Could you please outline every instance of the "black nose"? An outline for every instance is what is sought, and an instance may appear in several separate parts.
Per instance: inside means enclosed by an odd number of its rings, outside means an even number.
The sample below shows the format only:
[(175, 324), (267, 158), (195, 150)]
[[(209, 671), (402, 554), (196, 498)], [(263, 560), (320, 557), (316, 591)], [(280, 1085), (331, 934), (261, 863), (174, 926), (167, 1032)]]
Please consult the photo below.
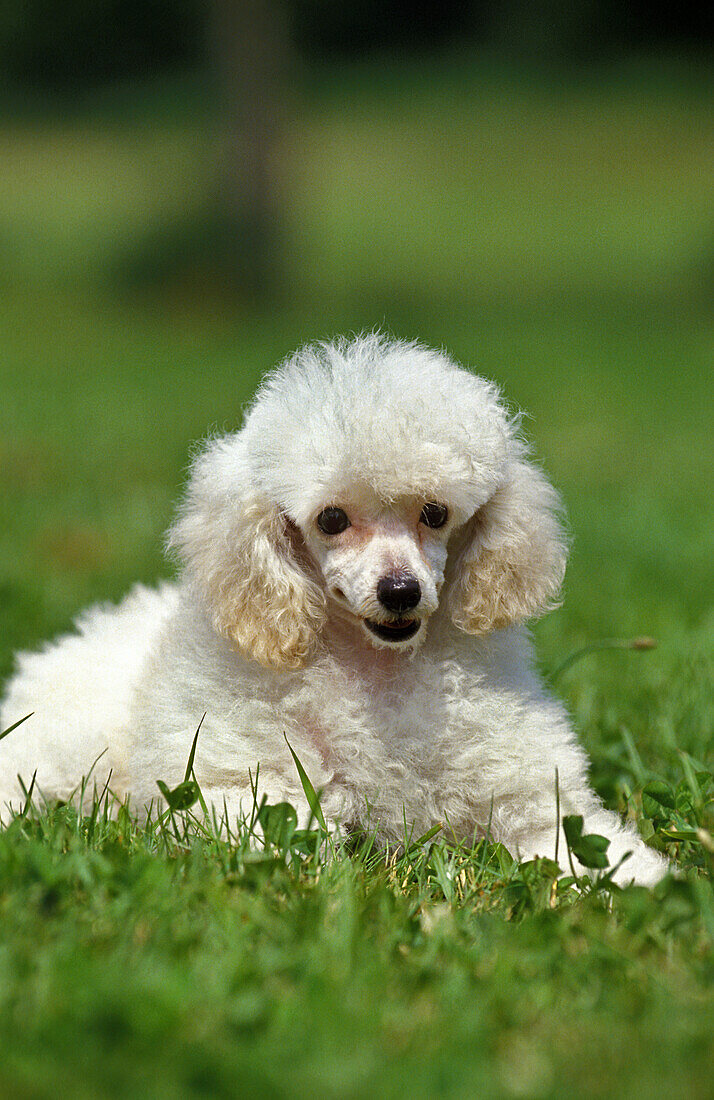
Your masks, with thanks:
[(421, 591), (418, 579), (408, 574), (399, 574), (382, 577), (377, 584), (377, 595), (381, 604), (390, 611), (400, 614), (416, 607), (421, 599)]

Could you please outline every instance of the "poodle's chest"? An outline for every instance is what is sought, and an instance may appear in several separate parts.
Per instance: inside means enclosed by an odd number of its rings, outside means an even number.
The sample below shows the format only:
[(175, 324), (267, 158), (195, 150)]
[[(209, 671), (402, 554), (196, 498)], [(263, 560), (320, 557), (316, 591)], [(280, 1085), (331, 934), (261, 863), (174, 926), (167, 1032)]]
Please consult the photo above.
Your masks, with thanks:
[(400, 692), (346, 692), (339, 707), (315, 714), (303, 724), (301, 734), (315, 751), (318, 784), (322, 787), (326, 814), (368, 832), (378, 825), (382, 841), (399, 844), (404, 838), (405, 819), (413, 836), (422, 835), (438, 823), (446, 823), (468, 837), (488, 819), (492, 788), (481, 765), (486, 764), (492, 749), (491, 738), (472, 699), (452, 695), (445, 686), (421, 684)]
[(358, 679), (338, 671), (329, 676), (321, 674), (285, 700), (285, 712), (296, 738), (315, 754), (326, 775), (341, 777), (346, 783), (373, 785), (374, 778), (380, 784), (439, 784), (451, 771), (465, 743), (478, 741), (481, 724), (476, 703), (478, 692), (459, 690), (447, 669), (416, 667), (412, 678), (401, 682), (382, 679)]

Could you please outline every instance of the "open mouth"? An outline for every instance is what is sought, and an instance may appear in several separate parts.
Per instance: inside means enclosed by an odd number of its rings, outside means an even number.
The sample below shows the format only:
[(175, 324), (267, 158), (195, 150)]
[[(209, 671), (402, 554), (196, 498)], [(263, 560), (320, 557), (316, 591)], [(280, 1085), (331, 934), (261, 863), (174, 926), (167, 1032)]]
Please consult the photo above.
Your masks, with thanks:
[(381, 623), (365, 619), (365, 625), (373, 634), (382, 640), (389, 642), (400, 642), (408, 640), (416, 634), (421, 625), (421, 619), (399, 620)]

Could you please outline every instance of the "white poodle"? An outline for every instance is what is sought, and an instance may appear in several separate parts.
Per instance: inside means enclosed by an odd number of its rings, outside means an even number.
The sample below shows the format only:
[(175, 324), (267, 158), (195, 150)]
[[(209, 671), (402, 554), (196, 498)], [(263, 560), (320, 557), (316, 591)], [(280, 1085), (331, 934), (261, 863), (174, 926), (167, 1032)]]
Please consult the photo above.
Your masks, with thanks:
[(88, 772), (140, 808), (158, 800), (157, 778), (174, 785), (182, 779), (195, 730), (204, 714), (194, 765), (206, 800), (232, 816), (246, 813), (252, 801), (249, 772), (272, 801), (290, 800), (306, 818), (309, 812), (286, 737), (321, 795), (323, 812), (339, 828), (362, 827), (389, 845), (422, 835), (438, 822), (459, 839), (490, 833), (520, 858), (555, 854), (557, 773), (561, 814), (582, 813), (586, 831), (607, 835), (611, 864), (631, 852), (617, 877), (652, 884), (666, 872), (668, 864), (600, 802), (588, 786), (587, 764), (561, 704), (545, 691), (534, 671), (531, 643), (522, 623), (556, 604), (566, 559), (566, 541), (557, 517), (559, 498), (528, 453), (494, 386), (458, 367), (442, 353), (371, 335), (301, 349), (264, 381), (241, 431), (210, 441), (194, 462), (187, 495), (168, 540), (185, 566), (177, 584), (135, 589), (118, 607), (93, 607), (78, 619), (75, 631), (37, 653), (21, 655), (0, 716), (0, 730), (32, 711), (35, 715), (0, 743), (0, 804), (21, 805), (22, 789), (37, 769), (37, 788), (47, 798), (68, 799)]

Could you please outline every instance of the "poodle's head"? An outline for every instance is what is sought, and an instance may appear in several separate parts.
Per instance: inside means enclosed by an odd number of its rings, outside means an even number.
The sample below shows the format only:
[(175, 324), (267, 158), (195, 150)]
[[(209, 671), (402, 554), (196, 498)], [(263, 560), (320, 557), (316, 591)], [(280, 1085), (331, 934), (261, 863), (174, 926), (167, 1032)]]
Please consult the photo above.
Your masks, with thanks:
[(332, 619), (359, 631), (366, 645), (410, 652), (425, 639), (429, 619), (438, 611), (465, 633), (481, 634), (539, 614), (556, 603), (565, 565), (566, 543), (557, 518), (559, 498), (539, 469), (527, 460), (526, 449), (494, 386), (462, 369), (441, 353), (372, 335), (302, 349), (265, 380), (240, 432), (210, 442), (194, 463), (186, 500), (168, 543), (180, 553), (193, 584), (208, 602), (216, 628), (247, 654), (265, 664), (299, 668), (316, 647), (326, 622)]

